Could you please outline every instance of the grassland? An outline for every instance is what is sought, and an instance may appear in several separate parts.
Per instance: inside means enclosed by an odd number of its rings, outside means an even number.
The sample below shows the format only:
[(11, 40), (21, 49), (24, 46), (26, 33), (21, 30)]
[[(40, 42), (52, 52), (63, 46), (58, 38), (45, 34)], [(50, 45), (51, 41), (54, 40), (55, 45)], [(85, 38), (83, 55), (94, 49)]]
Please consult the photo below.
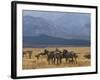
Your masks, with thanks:
[(53, 51), (57, 48), (55, 47), (51, 47), (53, 48), (47, 47), (49, 48), (23, 48), (23, 51), (31, 50), (32, 51), (32, 55), (30, 60), (28, 56), (30, 55), (28, 54), (27, 54), (23, 57), (22, 64), (23, 62), (22, 67), (24, 69), (33, 69), (46, 68), (50, 68), (65, 67), (78, 67), (91, 66), (91, 60), (84, 57), (84, 55), (85, 55), (89, 54), (89, 56), (91, 52), (89, 51), (91, 51), (90, 48), (91, 47), (58, 47), (58, 48), (61, 52), (63, 49), (67, 49), (69, 51), (75, 51), (73, 52), (77, 53), (78, 57), (77, 60), (77, 64), (66, 63), (65, 59), (61, 60), (63, 61), (62, 64), (48, 64), (47, 59), (47, 57), (45, 56), (40, 56), (40, 57), (37, 61), (37, 57), (36, 59), (35, 55), (40, 53), (44, 51), (44, 49), (46, 49), (50, 51)]

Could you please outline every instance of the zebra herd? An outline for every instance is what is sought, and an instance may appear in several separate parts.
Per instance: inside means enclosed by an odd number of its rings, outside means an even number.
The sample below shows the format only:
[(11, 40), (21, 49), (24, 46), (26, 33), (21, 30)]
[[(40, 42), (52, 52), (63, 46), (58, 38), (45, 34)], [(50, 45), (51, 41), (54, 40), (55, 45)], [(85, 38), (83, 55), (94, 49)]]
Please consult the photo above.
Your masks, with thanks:
[[(77, 64), (77, 60), (78, 56), (77, 53), (73, 52), (74, 51), (69, 51), (65, 49), (62, 51), (60, 51), (60, 50), (56, 48), (56, 50), (54, 51), (50, 51), (46, 49), (43, 51), (45, 52), (39, 53), (36, 55), (34, 56), (38, 59), (37, 60), (42, 56), (46, 56), (46, 57), (48, 64), (62, 64), (63, 61), (61, 60), (65, 59), (66, 63), (72, 63)], [(32, 53), (32, 51), (27, 51), (23, 52), (23, 58), (25, 54), (26, 56), (26, 53), (29, 53), (29, 59), (31, 59)]]
[(74, 51), (68, 52), (65, 48), (61, 53), (61, 51), (57, 49), (54, 51), (48, 51), (46, 48), (43, 53), (40, 53), (34, 56), (38, 59), (41, 57), (39, 56), (46, 56), (47, 58), (48, 65), (49, 64), (61, 64), (63, 59), (65, 59), (66, 63), (73, 63), (77, 64), (77, 60), (78, 56), (77, 53), (72, 52)]

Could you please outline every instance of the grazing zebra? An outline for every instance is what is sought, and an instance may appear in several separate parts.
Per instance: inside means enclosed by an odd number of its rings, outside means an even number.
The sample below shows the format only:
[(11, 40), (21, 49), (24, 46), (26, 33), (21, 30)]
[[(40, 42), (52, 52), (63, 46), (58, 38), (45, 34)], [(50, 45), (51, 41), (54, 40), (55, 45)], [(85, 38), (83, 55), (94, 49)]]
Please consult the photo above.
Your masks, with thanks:
[(41, 55), (42, 56), (48, 55), (48, 53), (49, 51), (45, 49), (43, 53), (40, 53), (34, 56), (38, 59), (39, 59)]
[(62, 62), (62, 55), (59, 51), (58, 53), (54, 53), (56, 54), (54, 55), (56, 60), (55, 62), (58, 64), (61, 64)]
[(48, 64), (55, 64), (55, 58), (54, 54), (55, 56), (54, 51), (52, 51), (48, 53), (47, 58)]
[(34, 56), (38, 59), (39, 59), (41, 55), (42, 56), (47, 56), (48, 65), (49, 64), (59, 64), (63, 61), (61, 61), (62, 55), (60, 51), (56, 48), (56, 50), (54, 51), (48, 51), (46, 48), (43, 53), (40, 53)]
[(72, 51), (70, 52), (63, 52), (63, 58), (67, 59), (66, 60), (66, 64), (68, 60), (70, 64), (71, 63), (77, 63), (77, 59), (78, 55)]
[(56, 47), (56, 50), (54, 51), (49, 52), (47, 56), (47, 58), (48, 64), (52, 63), (53, 64), (61, 64), (62, 62), (62, 56), (61, 51), (59, 51)]
[(32, 53), (32, 51), (24, 51), (23, 54), (23, 58), (24, 56), (24, 55), (29, 54), (29, 59), (31, 59)]
[(38, 60), (40, 56), (38, 53), (37, 55), (34, 56), (38, 59), (36, 60)]
[(47, 56), (47, 57), (48, 64), (61, 64), (62, 63), (62, 59), (65, 59), (67, 64), (67, 62), (72, 63), (77, 63), (77, 59), (78, 55), (75, 53), (71, 51), (72, 52), (68, 52), (68, 51), (64, 49), (63, 52), (62, 52), (56, 48), (56, 50), (54, 51), (49, 51), (45, 49), (43, 53), (40, 53), (34, 56), (38, 59), (41, 57), (39, 56)]

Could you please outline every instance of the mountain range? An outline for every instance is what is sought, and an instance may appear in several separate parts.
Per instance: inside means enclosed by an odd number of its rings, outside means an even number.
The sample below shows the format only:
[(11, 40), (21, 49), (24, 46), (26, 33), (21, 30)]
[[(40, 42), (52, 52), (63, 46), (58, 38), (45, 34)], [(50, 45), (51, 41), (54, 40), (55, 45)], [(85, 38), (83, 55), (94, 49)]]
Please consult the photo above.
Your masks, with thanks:
[[(81, 39), (88, 40), (86, 39), (90, 40), (90, 30), (89, 25), (87, 25), (87, 23), (85, 23), (83, 19), (82, 21), (81, 20), (77, 21), (73, 21), (71, 17), (72, 22), (71, 20), (70, 22), (70, 19), (66, 18), (66, 20), (64, 19), (63, 21), (63, 16), (61, 19), (53, 21), (49, 19), (41, 17), (32, 16), (26, 15), (24, 15), (23, 18), (23, 36), (36, 36), (41, 35), (43, 34), (57, 37), (66, 38), (66, 39), (69, 38), (77, 39)], [(81, 23), (83, 21), (84, 23), (84, 24)], [(80, 23), (79, 21), (81, 21)]]
[(23, 36), (23, 47), (42, 47), (53, 46), (57, 45), (55, 46), (64, 46), (62, 45), (66, 46), (64, 45), (69, 46), (67, 45), (72, 46), (90, 46), (90, 41), (88, 40), (74, 39), (68, 39), (56, 37), (46, 35), (42, 34), (43, 35), (35, 36)]

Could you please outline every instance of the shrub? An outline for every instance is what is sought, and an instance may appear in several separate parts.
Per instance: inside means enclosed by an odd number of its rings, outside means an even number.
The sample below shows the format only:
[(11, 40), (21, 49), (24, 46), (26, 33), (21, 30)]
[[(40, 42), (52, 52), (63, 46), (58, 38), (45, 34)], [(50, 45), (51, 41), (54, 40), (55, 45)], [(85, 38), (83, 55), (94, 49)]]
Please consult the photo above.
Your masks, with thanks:
[(89, 54), (83, 56), (86, 58), (89, 59), (91, 58), (91, 55)]

